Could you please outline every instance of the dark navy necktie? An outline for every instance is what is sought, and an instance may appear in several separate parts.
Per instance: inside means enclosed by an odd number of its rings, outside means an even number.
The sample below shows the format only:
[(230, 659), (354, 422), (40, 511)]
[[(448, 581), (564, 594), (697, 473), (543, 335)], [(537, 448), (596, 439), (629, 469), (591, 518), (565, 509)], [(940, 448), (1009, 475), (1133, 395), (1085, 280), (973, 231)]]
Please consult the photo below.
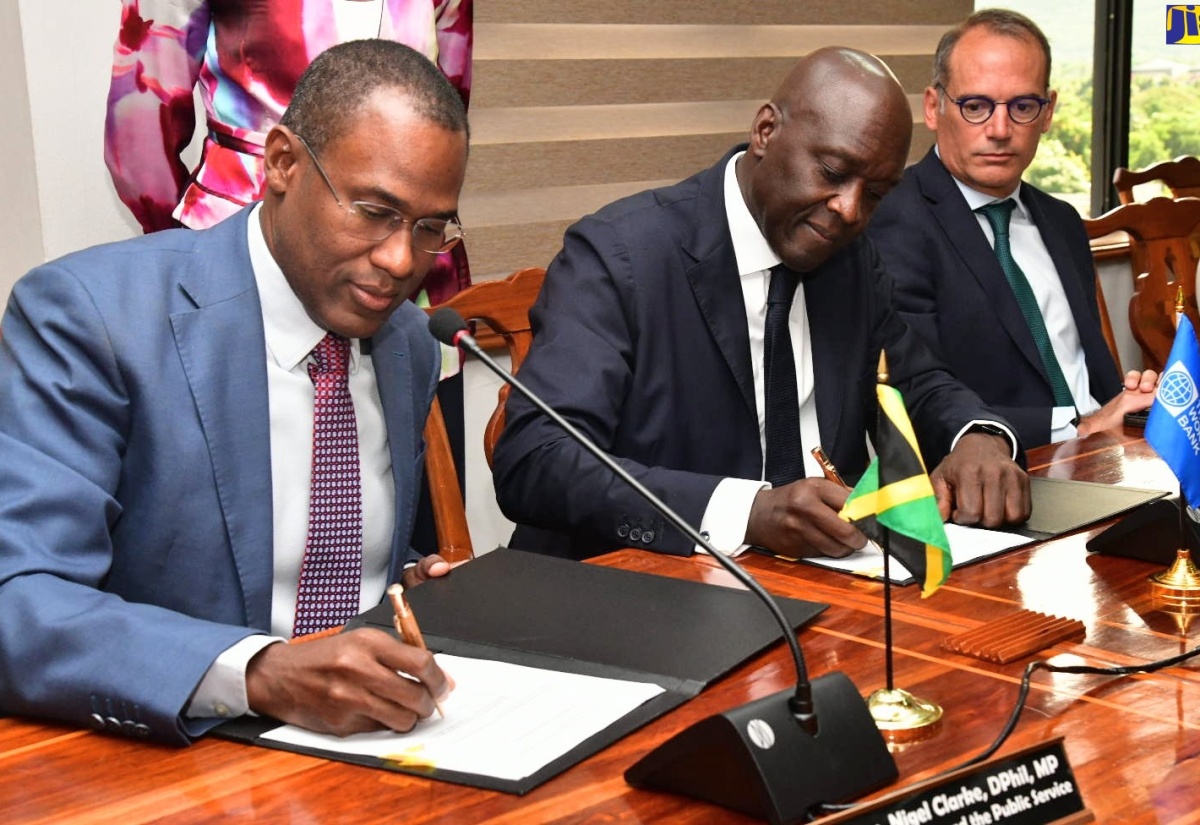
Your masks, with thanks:
[(803, 457), (800, 434), (797, 376), (788, 320), (793, 299), (800, 280), (799, 276), (781, 264), (771, 269), (768, 293), (764, 345), (765, 419), (765, 479), (774, 486), (781, 486), (804, 476)]

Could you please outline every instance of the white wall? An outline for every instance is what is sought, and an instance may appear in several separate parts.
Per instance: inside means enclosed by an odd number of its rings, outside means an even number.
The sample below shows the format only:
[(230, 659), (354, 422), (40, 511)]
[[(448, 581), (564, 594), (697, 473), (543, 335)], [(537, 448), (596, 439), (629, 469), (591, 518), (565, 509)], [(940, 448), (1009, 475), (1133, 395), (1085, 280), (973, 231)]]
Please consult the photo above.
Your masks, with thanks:
[[(513, 524), (504, 518), (496, 504), (491, 474), (483, 454), (483, 435), (484, 429), (495, 407), (501, 380), (476, 360), (470, 359), (464, 367), (464, 392), (466, 400), (465, 440), (467, 447), (466, 464), (465, 495), (468, 523), (473, 547), (477, 555), (490, 551), (499, 545), (506, 545), (513, 529)], [(509, 359), (505, 356), (496, 358), (503, 366), (508, 367)]]
[(22, 36), (20, 7), (14, 3), (0, 3), (0, 101), (4, 102), (4, 117), (0, 119), (0, 263), (0, 305), (5, 304), (12, 284), (21, 273), (44, 259), (39, 197), (33, 152), (33, 131)]
[(22, 31), (45, 260), (88, 246), (137, 234), (139, 228), (115, 195), (103, 162), (103, 127), (112, 53), (120, 18), (120, 4), (114, 0), (18, 0)]

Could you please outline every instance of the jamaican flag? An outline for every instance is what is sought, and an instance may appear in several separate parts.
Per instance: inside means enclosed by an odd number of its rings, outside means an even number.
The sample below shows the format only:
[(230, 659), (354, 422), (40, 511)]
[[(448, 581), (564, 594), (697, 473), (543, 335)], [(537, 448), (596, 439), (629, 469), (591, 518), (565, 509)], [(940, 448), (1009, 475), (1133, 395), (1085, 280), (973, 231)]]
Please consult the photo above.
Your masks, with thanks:
[(913, 575), (922, 585), (922, 597), (928, 597), (947, 579), (952, 565), (949, 544), (930, 481), (900, 393), (890, 386), (879, 384), (877, 390), (880, 411), (876, 439), (877, 455), (847, 500), (840, 514), (841, 518), (851, 521), (871, 539), (882, 545), (885, 530), (890, 533), (886, 547)]

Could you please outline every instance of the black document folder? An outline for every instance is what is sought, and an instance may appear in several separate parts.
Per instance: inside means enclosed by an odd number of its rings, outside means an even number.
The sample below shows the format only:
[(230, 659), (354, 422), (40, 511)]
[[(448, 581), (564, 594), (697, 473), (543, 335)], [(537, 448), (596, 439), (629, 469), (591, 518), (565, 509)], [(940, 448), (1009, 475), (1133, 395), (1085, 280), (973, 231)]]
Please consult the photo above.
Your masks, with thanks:
[[(448, 577), (429, 581), (407, 593), (430, 650), (559, 671), (655, 683), (665, 691), (521, 781), (402, 765), (376, 758), (298, 748), (258, 738), (279, 723), (269, 719), (243, 718), (223, 724), (214, 732), (229, 738), (501, 791), (522, 794), (698, 694), (705, 686), (780, 639), (780, 630), (763, 604), (749, 591), (610, 568), (500, 548), (455, 569)], [(780, 597), (776, 599), (795, 629), (822, 612), (826, 605)], [(386, 602), (351, 621), (346, 629), (369, 626), (392, 631), (392, 609)]]
[[(1064, 479), (1031, 477), (1032, 516), (1025, 524), (997, 531), (1009, 533), (1027, 540), (987, 553), (988, 544), (977, 545), (986, 552), (973, 552), (964, 557), (961, 553), (954, 556), (953, 569), (971, 565), (1024, 546), (1078, 530), (1137, 509), (1169, 494), (1162, 491)], [(891, 583), (904, 587), (917, 581), (901, 567), (892, 566)], [(882, 562), (851, 571), (839, 571), (882, 578)], [(796, 559), (800, 562), (837, 570), (830, 561), (819, 559)]]
[(1014, 531), (1038, 540), (1044, 540), (1087, 527), (1133, 510), (1168, 495), (1167, 491), (1154, 490), (1064, 479), (1031, 478), (1033, 512), (1028, 522)]

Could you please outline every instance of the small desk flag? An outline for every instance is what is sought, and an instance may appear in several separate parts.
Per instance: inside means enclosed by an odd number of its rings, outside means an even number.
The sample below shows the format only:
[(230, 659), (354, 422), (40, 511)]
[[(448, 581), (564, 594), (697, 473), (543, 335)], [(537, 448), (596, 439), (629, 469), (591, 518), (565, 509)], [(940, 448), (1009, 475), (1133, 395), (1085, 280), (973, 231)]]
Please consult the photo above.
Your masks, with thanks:
[[(859, 529), (898, 558), (921, 584), (923, 597), (927, 597), (937, 590), (948, 576), (952, 566), (949, 544), (929, 477), (921, 457), (916, 437), (899, 392), (890, 386), (879, 384), (877, 390), (880, 412), (876, 438), (877, 455), (847, 500), (839, 516), (855, 523)], [(889, 542), (884, 543), (884, 530), (890, 531)]]
[(1185, 314), (1180, 316), (1172, 348), (1166, 362), (1145, 427), (1145, 439), (1169, 466), (1179, 481), (1184, 497), (1190, 506), (1200, 505), (1200, 403), (1200, 350), (1192, 324)]

